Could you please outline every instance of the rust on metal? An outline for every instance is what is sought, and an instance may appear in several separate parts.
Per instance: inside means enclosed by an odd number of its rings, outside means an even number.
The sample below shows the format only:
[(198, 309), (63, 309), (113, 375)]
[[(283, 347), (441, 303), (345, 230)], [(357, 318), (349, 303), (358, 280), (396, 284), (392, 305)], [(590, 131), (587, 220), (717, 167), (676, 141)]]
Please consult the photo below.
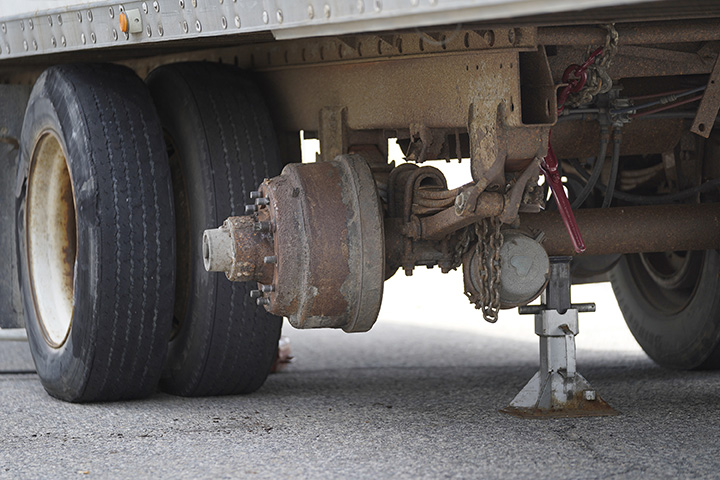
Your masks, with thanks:
[(429, 217), (422, 218), (420, 222), (422, 238), (428, 240), (439, 240), (456, 231), (468, 225), (475, 223), (480, 219), (499, 215), (503, 212), (505, 204), (505, 200), (502, 194), (495, 192), (484, 192), (477, 197), (477, 201), (470, 214), (461, 216), (456, 213), (455, 207), (449, 208)]
[[(623, 126), (622, 135), (621, 155), (660, 154), (664, 152), (672, 151), (679, 141), (686, 128), (682, 119), (665, 118), (653, 119), (645, 119), (641, 117)], [(599, 150), (601, 129), (596, 119), (588, 120), (580, 119), (576, 121), (559, 121), (552, 131), (553, 147), (559, 158), (587, 158), (596, 156)]]
[[(692, 21), (684, 20), (619, 24), (615, 27), (619, 33), (619, 45), (652, 45), (674, 43), (684, 43), (720, 40), (720, 20), (714, 19), (693, 19)], [(598, 26), (555, 26), (538, 28), (537, 35), (538, 43), (542, 45), (600, 45), (604, 44), (607, 31)]]
[(348, 153), (348, 138), (347, 123), (346, 119), (348, 110), (344, 107), (325, 107), (320, 110), (319, 131), (319, 137), (321, 150), (320, 155), (321, 161), (329, 161), (334, 159), (339, 155)]
[(720, 108), (720, 55), (715, 63), (692, 125), (691, 131), (705, 138), (708, 138), (715, 122)]
[[(674, 205), (625, 207), (602, 209), (580, 209), (576, 211), (576, 218), (585, 238), (587, 250), (584, 255), (616, 254), (715, 249), (720, 247), (720, 204)], [(544, 234), (543, 245), (551, 256), (576, 254), (566, 233), (560, 215), (556, 212), (548, 211), (537, 214), (520, 214), (521, 226), (531, 232)]]
[(273, 247), (271, 237), (269, 233), (260, 232), (255, 229), (255, 225), (267, 218), (267, 213), (263, 212), (254, 216), (230, 217), (226, 220), (225, 225), (229, 230), (234, 243), (235, 253), (232, 269), (225, 274), (230, 281), (254, 281), (262, 283), (269, 283), (272, 279), (272, 268), (268, 265), (263, 263), (262, 259), (273, 254)]
[(594, 417), (599, 416), (616, 416), (620, 413), (612, 407), (595, 392), (593, 401), (585, 398), (585, 392), (581, 391), (576, 391), (570, 400), (561, 401), (558, 399), (554, 399), (553, 404), (556, 408), (545, 409), (536, 407), (532, 408), (525, 408), (512, 406), (508, 406), (500, 410), (500, 412), (522, 418), (535, 419), (566, 418)]
[(237, 281), (257, 281), (258, 288), (250, 296), (271, 313), (289, 318), (290, 323), (297, 328), (342, 328), (347, 331), (367, 331), (372, 327), (379, 311), (384, 277), (384, 257), (383, 228), (380, 205), (371, 171), (366, 161), (358, 155), (342, 155), (332, 161), (307, 164), (288, 164), (279, 176), (264, 181), (252, 197), (256, 199), (251, 216), (228, 218), (221, 229), (206, 230), (203, 243), (206, 269), (214, 271), (225, 271), (229, 279)]

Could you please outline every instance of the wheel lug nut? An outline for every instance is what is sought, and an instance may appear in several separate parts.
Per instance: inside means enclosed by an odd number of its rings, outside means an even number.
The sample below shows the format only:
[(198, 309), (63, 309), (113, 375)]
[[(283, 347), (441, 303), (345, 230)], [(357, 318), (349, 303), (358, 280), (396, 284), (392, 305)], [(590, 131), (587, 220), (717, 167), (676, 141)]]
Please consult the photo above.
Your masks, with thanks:
[(252, 199), (256, 199), (261, 197), (262, 196), (260, 192), (258, 191), (251, 191), (250, 194), (250, 198)]
[(269, 305), (270, 303), (270, 299), (263, 297), (257, 299), (257, 305), (261, 305), (259, 306), (265, 305)]
[(251, 214), (257, 211), (257, 206), (255, 205), (245, 205), (245, 214)]
[(273, 264), (277, 263), (277, 256), (267, 256), (265, 257), (264, 258), (264, 263), (267, 264)]
[(270, 285), (262, 285), (261, 290), (264, 293), (270, 293), (274, 291), (274, 286)]
[(262, 292), (259, 290), (251, 290), (250, 293), (250, 298), (257, 298), (262, 297)]
[(270, 201), (269, 199), (264, 197), (260, 197), (255, 200), (255, 205), (269, 205)]

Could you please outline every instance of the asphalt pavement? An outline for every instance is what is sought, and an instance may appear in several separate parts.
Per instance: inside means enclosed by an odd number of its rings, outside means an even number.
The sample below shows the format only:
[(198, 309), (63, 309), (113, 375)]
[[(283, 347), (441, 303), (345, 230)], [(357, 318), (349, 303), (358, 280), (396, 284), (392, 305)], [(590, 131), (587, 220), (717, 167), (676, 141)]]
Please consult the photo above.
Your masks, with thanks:
[(261, 390), (249, 396), (187, 399), (159, 393), (144, 401), (83, 405), (66, 404), (47, 396), (35, 374), (21, 372), (33, 369), (26, 343), (0, 345), (0, 401), (3, 413), (0, 425), (0, 478), (336, 478), (720, 478), (720, 373), (671, 371), (657, 367), (637, 347), (622, 320), (608, 285), (573, 287), (573, 301), (598, 301), (598, 313), (581, 315), (578, 342), (578, 369), (621, 415), (615, 417), (541, 420), (520, 419), (499, 413), (537, 370), (537, 344), (531, 318), (503, 311), (497, 324), (487, 324), (462, 296), (460, 275), (421, 271), (412, 278), (392, 278), (386, 285), (386, 300), (376, 327), (370, 333), (350, 335), (335, 331), (298, 331), (286, 326), (295, 359), (283, 372), (272, 375)]

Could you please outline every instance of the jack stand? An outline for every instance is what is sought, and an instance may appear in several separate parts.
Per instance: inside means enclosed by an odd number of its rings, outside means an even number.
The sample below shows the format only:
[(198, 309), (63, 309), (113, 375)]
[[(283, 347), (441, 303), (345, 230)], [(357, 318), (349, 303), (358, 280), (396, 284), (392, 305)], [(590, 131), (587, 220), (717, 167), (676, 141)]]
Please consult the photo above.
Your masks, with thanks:
[(550, 277), (548, 285), (542, 296), (542, 305), (519, 307), (520, 314), (535, 314), (535, 330), (540, 339), (540, 369), (508, 406), (499, 411), (524, 418), (546, 418), (600, 416), (616, 415), (619, 413), (603, 401), (585, 378), (576, 371), (576, 358), (575, 335), (579, 334), (578, 323), (578, 312), (595, 312), (595, 304), (571, 304), (570, 297), (571, 285), (569, 265), (571, 257), (550, 257)]

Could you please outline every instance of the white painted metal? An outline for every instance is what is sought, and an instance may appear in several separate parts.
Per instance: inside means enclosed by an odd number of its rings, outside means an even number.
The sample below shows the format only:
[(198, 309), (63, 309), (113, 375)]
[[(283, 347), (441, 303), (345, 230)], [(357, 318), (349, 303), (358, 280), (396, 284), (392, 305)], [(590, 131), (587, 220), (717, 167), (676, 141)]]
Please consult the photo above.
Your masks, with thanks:
[[(234, 0), (153, 0), (120, 2), (116, 1), (50, 0), (0, 0), (0, 63), (4, 59), (91, 49), (152, 44), (174, 40), (225, 36), (264, 31), (283, 39), (377, 31), (381, 30), (462, 23), (556, 12), (575, 11), (590, 8), (642, 3), (657, 0), (306, 0), (270, 0), (256, 1)], [(122, 11), (139, 10), (143, 27), (138, 33), (122, 33), (117, 19)]]
[(70, 331), (73, 313), (74, 276), (76, 257), (76, 220), (74, 198), (70, 176), (61, 142), (55, 133), (48, 130), (39, 139), (33, 150), (31, 170), (28, 179), (27, 225), (26, 229), (31, 289), (39, 322), (42, 328), (45, 339), (51, 347), (58, 348), (64, 344)]

